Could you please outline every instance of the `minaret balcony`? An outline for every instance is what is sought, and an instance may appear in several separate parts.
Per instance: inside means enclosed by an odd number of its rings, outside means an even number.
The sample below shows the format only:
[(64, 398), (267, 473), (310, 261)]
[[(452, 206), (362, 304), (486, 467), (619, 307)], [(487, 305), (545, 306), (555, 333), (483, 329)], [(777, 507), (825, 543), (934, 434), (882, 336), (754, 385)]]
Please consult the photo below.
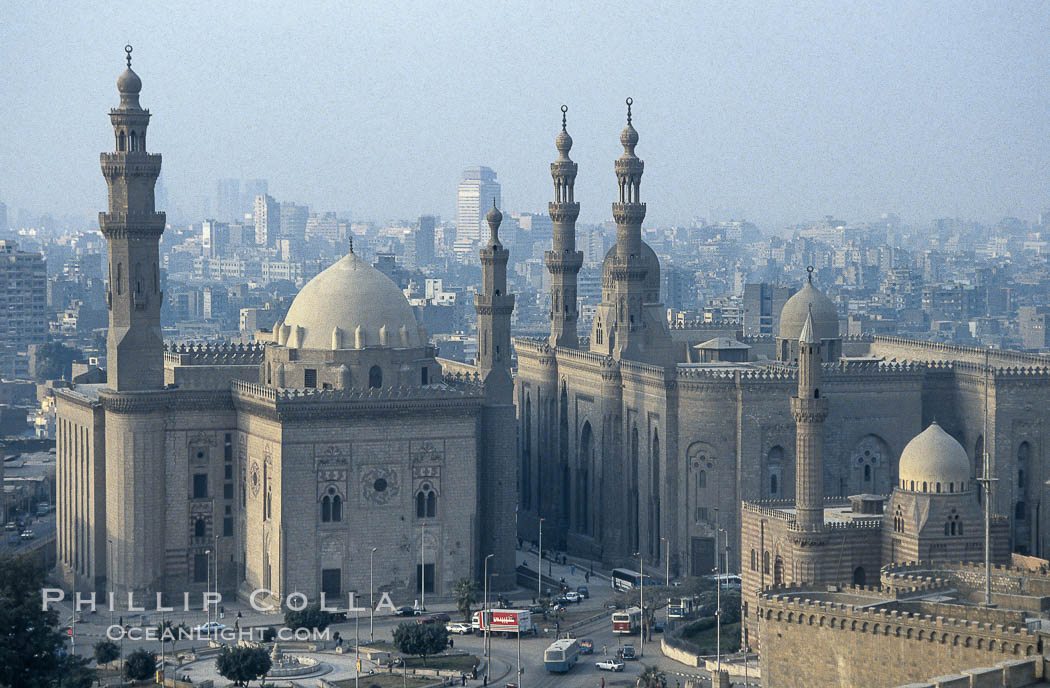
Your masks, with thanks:
[(580, 206), (578, 202), (550, 202), (548, 207), (550, 216), (553, 223), (566, 223), (575, 222), (579, 216)]
[(562, 252), (549, 250), (545, 252), (545, 263), (548, 270), (551, 274), (577, 274), (582, 267), (583, 259), (583, 255), (581, 251)]
[(640, 225), (646, 214), (646, 203), (612, 203), (613, 218), (617, 225)]

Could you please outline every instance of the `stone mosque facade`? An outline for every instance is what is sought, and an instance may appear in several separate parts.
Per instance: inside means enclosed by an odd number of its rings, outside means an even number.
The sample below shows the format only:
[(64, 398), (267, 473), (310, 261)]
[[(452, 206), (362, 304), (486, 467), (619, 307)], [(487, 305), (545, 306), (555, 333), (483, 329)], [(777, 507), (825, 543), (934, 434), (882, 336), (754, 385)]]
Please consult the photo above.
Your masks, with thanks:
[[(813, 271), (783, 308), (777, 337), (743, 337), (738, 325), (702, 324), (670, 328), (660, 298), (659, 260), (640, 237), (646, 206), (639, 195), (644, 166), (635, 151), (639, 140), (628, 102), (628, 122), (620, 137), (624, 153), (614, 164), (619, 196), (611, 206), (618, 236), (602, 262), (602, 299), (589, 334), (577, 332), (576, 277), (583, 259), (575, 244), (575, 221), (580, 210), (572, 195), (578, 166), (568, 157), (573, 143), (564, 126), (555, 142), (559, 157), (550, 165), (556, 194), (549, 211), (554, 224), (552, 248), (545, 256), (551, 283), (550, 337), (513, 339), (518, 363), (514, 394), (519, 421), (519, 537), (535, 542), (542, 522), (544, 544), (607, 564), (638, 568), (640, 554), (648, 572), (662, 571), (669, 555), (671, 576), (711, 574), (720, 530), (728, 531), (731, 569), (741, 562), (741, 506), (744, 501), (795, 500), (799, 466), (792, 403), (799, 381), (800, 334), (808, 319), (819, 352), (826, 417), (821, 423), (822, 463), (814, 478), (826, 496), (889, 495), (905, 477), (904, 448), (936, 421), (938, 438), (951, 437), (965, 453), (970, 492), (952, 499), (975, 503), (981, 495), (971, 488), (986, 458), (995, 483), (991, 493), (992, 512), (1002, 523), (1009, 550), (1039, 556), (1048, 554), (1047, 467), (1050, 437), (1045, 410), (1050, 402), (1050, 361), (1035, 355), (952, 346), (898, 338), (841, 335), (836, 307), (819, 289)], [(897, 503), (913, 515), (925, 497), (902, 487)]]
[(498, 239), (500, 212), (489, 212), (491, 238), (481, 251), (485, 283), (478, 298), (479, 364), (445, 371), (403, 294), (391, 280), (350, 252), (303, 287), (270, 341), (250, 346), (165, 346), (161, 339), (158, 243), (166, 218), (154, 208), (154, 189), (162, 156), (145, 151), (149, 111), (139, 105), (141, 80), (132, 70), (129, 50), (128, 67), (118, 80), (120, 105), (109, 113), (115, 136), (115, 150), (100, 157), (109, 190), (109, 209), (99, 215), (109, 254), (107, 383), (58, 391), (58, 569), (69, 586), (141, 599), (214, 589), (243, 596), (264, 588), (278, 601), (297, 591), (311, 598), (369, 594), (371, 566), (377, 591), (389, 591), (397, 604), (410, 604), (424, 592), (447, 597), (458, 577), (478, 578), (487, 555), (495, 587), (513, 584), (516, 466), (512, 393), (509, 321), (515, 300), (506, 287), (507, 252)]

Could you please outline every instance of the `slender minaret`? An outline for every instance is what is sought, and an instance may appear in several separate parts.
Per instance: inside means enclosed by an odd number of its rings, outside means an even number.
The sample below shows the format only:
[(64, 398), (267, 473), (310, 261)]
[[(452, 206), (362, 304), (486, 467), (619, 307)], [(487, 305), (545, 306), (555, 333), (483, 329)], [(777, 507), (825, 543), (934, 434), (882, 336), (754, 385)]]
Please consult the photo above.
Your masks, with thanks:
[(500, 242), (498, 232), (503, 216), (494, 204), (485, 217), (490, 229), (490, 238), (480, 252), (482, 267), (482, 289), (475, 297), (475, 304), (478, 317), (478, 374), (484, 382), (493, 370), (501, 370), (510, 379), (511, 346), (510, 341), (510, 321), (514, 306), (515, 296), (507, 293), (507, 267), (509, 252)]
[(627, 125), (619, 137), (625, 153), (614, 163), (619, 191), (619, 201), (612, 204), (613, 217), (617, 226), (617, 241), (611, 277), (613, 285), (615, 342), (613, 348), (614, 357), (641, 360), (645, 340), (644, 297), (644, 285), (647, 269), (642, 253), (641, 225), (646, 213), (646, 205), (640, 201), (640, 185), (645, 163), (634, 154), (639, 137), (632, 124), (632, 98), (627, 98)]
[(556, 147), (560, 155), (551, 165), (551, 172), (554, 182), (555, 200), (549, 204), (549, 212), (553, 225), (552, 248), (545, 256), (547, 268), (551, 277), (550, 310), (551, 329), (550, 346), (574, 348), (578, 347), (577, 324), (578, 318), (577, 275), (582, 265), (583, 253), (576, 250), (576, 238), (575, 225), (580, 209), (579, 203), (574, 201), (574, 185), (578, 165), (569, 158), (573, 140), (566, 130), (566, 118), (567, 106), (562, 105), (562, 129), (556, 138)]
[(791, 399), (791, 411), (796, 424), (796, 522), (801, 531), (818, 532), (824, 530), (823, 497), (823, 423), (828, 413), (828, 404), (826, 398), (821, 397), (822, 374), (821, 365), (820, 342), (816, 336), (811, 310), (799, 337), (798, 389), (797, 395)]
[(107, 240), (109, 265), (107, 360), (108, 387), (117, 391), (158, 389), (163, 386), (163, 348), (160, 319), (161, 295), (159, 287), (159, 240), (165, 226), (165, 214), (155, 212), (154, 189), (161, 167), (161, 155), (146, 153), (146, 134), (150, 113), (138, 104), (142, 81), (131, 68), (131, 45), (125, 47), (128, 67), (117, 80), (121, 104), (109, 113), (115, 136), (115, 152), (101, 154), (101, 167), (108, 186), (109, 210), (99, 214), (101, 231)]

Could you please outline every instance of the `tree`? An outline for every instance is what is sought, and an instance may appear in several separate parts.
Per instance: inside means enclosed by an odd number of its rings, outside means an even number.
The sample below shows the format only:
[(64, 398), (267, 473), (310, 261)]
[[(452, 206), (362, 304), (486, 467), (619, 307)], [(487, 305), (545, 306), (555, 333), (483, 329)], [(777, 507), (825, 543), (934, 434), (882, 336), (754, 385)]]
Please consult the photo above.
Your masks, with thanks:
[(157, 663), (155, 654), (143, 648), (139, 648), (131, 653), (125, 661), (124, 670), (126, 677), (135, 681), (143, 681), (153, 677), (157, 669)]
[(641, 688), (663, 688), (666, 684), (666, 675), (657, 666), (651, 665), (647, 665), (637, 679), (637, 685)]
[(394, 643), (400, 652), (407, 655), (421, 656), (425, 667), (427, 656), (437, 654), (445, 649), (448, 644), (448, 633), (444, 626), (438, 623), (421, 624), (407, 623), (402, 623), (395, 630), (393, 636)]
[(290, 609), (286, 609), (284, 615), (285, 626), (294, 629), (300, 628), (313, 629), (320, 631), (325, 630), (331, 622), (331, 614), (326, 611), (322, 611), (319, 604), (315, 604), (306, 607), (298, 612)]
[(169, 619), (167, 619), (156, 625), (156, 631), (161, 642), (163, 651), (167, 643), (171, 643), (171, 651), (174, 652), (175, 646), (180, 636), (188, 632), (187, 626), (181, 623), (177, 624)]
[(118, 645), (114, 642), (107, 639), (102, 639), (94, 645), (94, 655), (97, 665), (107, 664), (117, 659), (120, 655), (120, 651)]
[(453, 594), (458, 610), (463, 615), (465, 622), (471, 623), (471, 607), (478, 602), (478, 586), (474, 580), (467, 578), (461, 578), (454, 583), (453, 590)]
[(72, 375), (72, 364), (76, 362), (83, 362), (84, 358), (82, 352), (75, 348), (67, 346), (58, 342), (49, 342), (37, 347), (35, 357), (35, 377), (38, 382), (57, 379), (69, 379)]
[(12, 688), (52, 688), (57, 685), (66, 688), (83, 688), (92, 681), (85, 658), (66, 656), (65, 644), (67, 636), (56, 628), (59, 612), (51, 606), (45, 610), (41, 604), (44, 573), (28, 557), (0, 557), (0, 630), (0, 685)]
[(250, 681), (263, 677), (271, 669), (271, 660), (264, 647), (236, 646), (234, 647), (222, 647), (216, 663), (217, 671), (226, 679), (234, 682), (236, 686), (247, 686)]

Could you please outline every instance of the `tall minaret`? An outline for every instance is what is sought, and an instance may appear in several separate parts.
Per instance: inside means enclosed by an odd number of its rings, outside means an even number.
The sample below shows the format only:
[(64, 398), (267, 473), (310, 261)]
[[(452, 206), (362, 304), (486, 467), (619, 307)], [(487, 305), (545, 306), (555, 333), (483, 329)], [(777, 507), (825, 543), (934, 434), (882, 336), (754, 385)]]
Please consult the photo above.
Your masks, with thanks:
[(108, 186), (109, 210), (99, 214), (101, 231), (107, 240), (109, 265), (107, 360), (108, 387), (117, 391), (158, 389), (163, 386), (163, 347), (160, 319), (161, 295), (159, 288), (159, 240), (165, 226), (165, 214), (155, 212), (154, 189), (161, 167), (161, 155), (146, 153), (146, 134), (150, 113), (138, 104), (142, 81), (131, 68), (131, 45), (125, 47), (128, 67), (117, 80), (121, 104), (109, 113), (115, 136), (115, 152), (101, 154), (101, 167)]
[(614, 356), (639, 361), (642, 357), (646, 325), (644, 315), (644, 281), (648, 270), (642, 254), (641, 225), (646, 213), (646, 205), (640, 201), (640, 185), (645, 163), (634, 154), (639, 137), (632, 124), (632, 98), (627, 98), (627, 124), (619, 139), (625, 152), (615, 163), (620, 199), (612, 205), (613, 217), (617, 226), (617, 240), (612, 272), (613, 294), (615, 305), (614, 320), (615, 340), (613, 351)]
[(791, 411), (796, 424), (796, 523), (802, 531), (819, 532), (824, 530), (823, 494), (823, 423), (828, 413), (828, 400), (821, 396), (822, 374), (821, 365), (820, 342), (817, 338), (811, 310), (800, 334), (799, 342), (798, 385), (797, 396), (791, 399)]
[(498, 232), (503, 216), (494, 204), (485, 217), (491, 231), (489, 239), (480, 251), (482, 267), (482, 289), (475, 297), (475, 304), (478, 317), (478, 374), (486, 382), (494, 369), (506, 373), (506, 381), (510, 381), (511, 346), (510, 341), (510, 320), (514, 306), (515, 296), (507, 293), (507, 267), (509, 252), (500, 242)]
[(552, 250), (545, 253), (546, 265), (551, 277), (551, 323), (550, 346), (574, 348), (578, 347), (577, 324), (578, 318), (577, 275), (582, 265), (583, 253), (576, 250), (575, 223), (578, 217), (580, 208), (579, 203), (574, 201), (574, 185), (578, 165), (568, 157), (573, 141), (566, 129), (566, 118), (567, 106), (562, 105), (562, 129), (556, 138), (556, 146), (560, 156), (551, 165), (551, 172), (554, 182), (555, 200), (549, 204), (549, 213), (553, 223)]

